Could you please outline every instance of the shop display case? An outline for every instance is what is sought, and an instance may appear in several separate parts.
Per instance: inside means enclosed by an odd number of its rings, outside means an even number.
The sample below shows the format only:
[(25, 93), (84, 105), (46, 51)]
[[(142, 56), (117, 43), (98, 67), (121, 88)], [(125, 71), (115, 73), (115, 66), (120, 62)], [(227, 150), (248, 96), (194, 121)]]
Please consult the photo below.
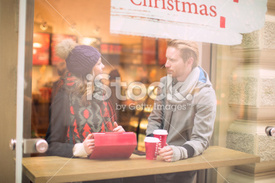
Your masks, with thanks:
[(121, 62), (121, 64), (141, 64), (142, 62), (142, 45), (140, 43), (137, 43), (133, 44), (123, 44), (122, 48), (122, 52), (121, 57), (122, 57)]
[(103, 61), (103, 63), (108, 64), (115, 65), (119, 65), (121, 61), (122, 46), (121, 44), (109, 43), (101, 43), (100, 47), (100, 51), (102, 55)]
[(50, 59), (50, 34), (46, 33), (34, 33), (33, 36), (33, 65), (49, 65)]
[(157, 62), (157, 54), (156, 56), (157, 47), (156, 43), (157, 43), (156, 39), (154, 38), (143, 37), (142, 40), (142, 63), (145, 64), (156, 64)]

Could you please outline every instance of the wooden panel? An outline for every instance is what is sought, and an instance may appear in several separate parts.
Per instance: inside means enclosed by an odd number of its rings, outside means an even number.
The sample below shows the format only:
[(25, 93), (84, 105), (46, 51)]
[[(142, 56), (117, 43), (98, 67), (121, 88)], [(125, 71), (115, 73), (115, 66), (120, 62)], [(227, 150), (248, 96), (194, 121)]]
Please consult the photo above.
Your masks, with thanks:
[(16, 127), (15, 129), (16, 121), (16, 81), (17, 77), (16, 73), (17, 67), (17, 58), (18, 16), (18, 0), (11, 0), (9, 1), (1, 1), (0, 6), (0, 28), (0, 69), (1, 69), (0, 76), (0, 89), (1, 93), (0, 98), (1, 103), (0, 108), (0, 140), (1, 153), (0, 164), (0, 178), (1, 182), (15, 182), (15, 164), (13, 158), (14, 154), (9, 148), (9, 143), (10, 139), (16, 137)]
[(38, 182), (46, 182), (50, 180), (50, 182), (58, 182), (96, 180), (116, 178), (137, 176), (158, 174), (205, 169), (246, 164), (259, 162), (260, 158), (253, 155), (217, 146), (212, 146), (205, 151), (203, 155), (176, 162), (169, 163), (159, 160), (146, 160), (144, 156), (132, 155), (128, 160), (96, 160), (73, 158), (51, 157), (39, 157), (25, 158), (23, 159), (24, 173), (29, 177), (31, 181)]
[[(0, 108), (0, 114), (1, 118), (0, 123), (0, 145), (1, 149), (0, 168), (0, 178), (1, 182), (15, 182), (15, 164), (14, 160), (15, 152), (12, 152), (9, 147), (9, 143), (12, 138), (16, 138), (16, 105), (17, 63), (18, 41), (18, 27), (19, 1), (17, 0), (4, 1), (6, 2), (1, 1), (0, 10), (1, 15), (0, 18), (0, 27), (4, 27), (0, 31), (0, 66), (1, 70), (0, 75), (0, 89), (1, 93), (0, 98), (1, 103)], [(31, 79), (30, 81), (31, 74), (32, 42), (32, 38), (33, 16), (34, 0), (27, 0), (27, 9), (26, 44), (26, 64), (30, 62), (30, 65), (25, 67), (27, 87), (25, 91), (24, 120), (24, 137), (30, 137), (30, 102), (29, 102), (31, 91)]]

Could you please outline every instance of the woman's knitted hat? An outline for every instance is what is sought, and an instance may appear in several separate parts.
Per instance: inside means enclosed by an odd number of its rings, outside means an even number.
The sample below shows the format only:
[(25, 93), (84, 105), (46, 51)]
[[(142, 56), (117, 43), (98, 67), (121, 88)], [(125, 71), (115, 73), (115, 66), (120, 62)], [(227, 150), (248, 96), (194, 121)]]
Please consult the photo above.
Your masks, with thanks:
[(85, 76), (90, 73), (95, 65), (98, 61), (101, 56), (101, 55), (94, 47), (85, 45), (77, 45), (73, 40), (69, 39), (65, 39), (57, 45), (56, 49), (56, 53), (60, 58), (65, 59), (68, 70), (73, 74), (77, 76)]

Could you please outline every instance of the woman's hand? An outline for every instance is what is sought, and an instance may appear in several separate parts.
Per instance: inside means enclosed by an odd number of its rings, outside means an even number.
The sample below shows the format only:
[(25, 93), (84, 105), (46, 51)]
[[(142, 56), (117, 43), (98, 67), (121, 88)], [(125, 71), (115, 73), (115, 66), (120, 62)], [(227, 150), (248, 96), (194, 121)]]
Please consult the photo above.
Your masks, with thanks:
[(114, 122), (114, 127), (113, 132), (125, 132), (125, 131), (122, 126), (118, 126), (117, 122)]
[(87, 154), (90, 155), (94, 149), (95, 147), (94, 139), (92, 134), (89, 134), (83, 142), (84, 148)]
[(173, 149), (171, 148), (172, 147), (167, 146), (163, 147), (162, 149), (160, 149), (158, 153), (162, 160), (163, 159), (165, 161), (170, 162), (172, 161), (173, 155)]

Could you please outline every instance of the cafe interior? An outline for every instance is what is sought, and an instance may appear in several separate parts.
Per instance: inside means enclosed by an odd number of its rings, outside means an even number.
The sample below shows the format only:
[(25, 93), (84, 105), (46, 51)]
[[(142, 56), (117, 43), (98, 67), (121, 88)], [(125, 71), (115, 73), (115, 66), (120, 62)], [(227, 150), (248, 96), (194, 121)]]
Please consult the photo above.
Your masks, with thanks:
[[(132, 35), (110, 34), (110, 20), (111, 0), (82, 0), (78, 1), (70, 0), (59, 0), (53, 1), (35, 0), (34, 9), (33, 42), (33, 60), (31, 72), (31, 95), (32, 99), (31, 120), (31, 138), (45, 138), (49, 124), (50, 114), (50, 107), (55, 94), (53, 89), (59, 79), (66, 70), (65, 61), (55, 55), (55, 47), (61, 40), (69, 38), (75, 41), (79, 44), (90, 45), (98, 49), (102, 55), (102, 61), (105, 66), (104, 72), (111, 77), (121, 77), (120, 81), (129, 84), (135, 82), (140, 82), (145, 86), (146, 90), (143, 98), (136, 100), (127, 97), (127, 87), (121, 86), (121, 95), (126, 96), (125, 100), (117, 101), (117, 121), (127, 131), (136, 133), (138, 142), (138, 150), (145, 151), (144, 141), (146, 128), (148, 123), (148, 117), (153, 108), (154, 98), (150, 97), (147, 93), (156, 92), (151, 83), (159, 81), (167, 73), (164, 65), (166, 61), (165, 54), (168, 39), (156, 38)], [(221, 146), (260, 156), (262, 162), (243, 166), (218, 168), (208, 171), (207, 182), (225, 182), (225, 180), (236, 180), (241, 179), (245, 182), (274, 182), (275, 160), (274, 152), (275, 148), (274, 138), (266, 137), (264, 130), (265, 126), (275, 124), (274, 118), (275, 94), (274, 85), (275, 72), (274, 61), (275, 39), (274, 35), (275, 15), (273, 7), (269, 2), (265, 26), (258, 31), (244, 35), (242, 45), (228, 46), (206, 43), (198, 43), (200, 51), (199, 65), (208, 72), (217, 96), (217, 110), (214, 133), (210, 145)], [(140, 94), (145, 91), (138, 88), (133, 88), (133, 92)], [(106, 86), (111, 81), (105, 81)], [(40, 156), (36, 154), (32, 156)]]
[[(121, 95), (127, 98), (116, 102), (116, 106), (118, 123), (123, 126), (126, 131), (139, 131), (139, 141), (143, 143), (148, 116), (152, 110), (153, 106), (153, 98), (145, 95), (153, 91), (154, 87), (150, 84), (158, 81), (167, 74), (164, 65), (166, 60), (165, 55), (167, 40), (137, 36), (109, 34), (110, 18), (110, 1), (82, 1), (85, 5), (78, 6), (78, 2), (65, 3), (61, 1), (54, 2), (54, 8), (44, 1), (35, 1), (34, 18), (33, 51), (32, 78), (32, 99), (33, 103), (32, 118), (32, 137), (45, 137), (49, 123), (49, 110), (54, 94), (52, 91), (55, 84), (66, 70), (66, 62), (55, 55), (55, 46), (62, 40), (67, 39), (71, 39), (79, 44), (90, 45), (98, 49), (102, 55), (102, 61), (105, 66), (104, 72), (110, 76), (110, 80), (116, 77), (121, 77), (120, 82), (128, 85), (121, 88)], [(133, 92), (144, 97), (139, 97), (139, 100), (133, 100), (127, 94), (128, 86), (134, 82), (140, 82), (147, 90), (142, 90), (139, 88), (133, 88)], [(82, 7), (99, 7), (84, 12)], [(144, 150), (144, 144), (140, 143), (138, 147), (140, 150)], [(108, 85), (108, 81), (106, 81), (105, 85)], [(56, 11), (62, 6), (61, 10)], [(74, 10), (70, 9), (73, 5)]]

